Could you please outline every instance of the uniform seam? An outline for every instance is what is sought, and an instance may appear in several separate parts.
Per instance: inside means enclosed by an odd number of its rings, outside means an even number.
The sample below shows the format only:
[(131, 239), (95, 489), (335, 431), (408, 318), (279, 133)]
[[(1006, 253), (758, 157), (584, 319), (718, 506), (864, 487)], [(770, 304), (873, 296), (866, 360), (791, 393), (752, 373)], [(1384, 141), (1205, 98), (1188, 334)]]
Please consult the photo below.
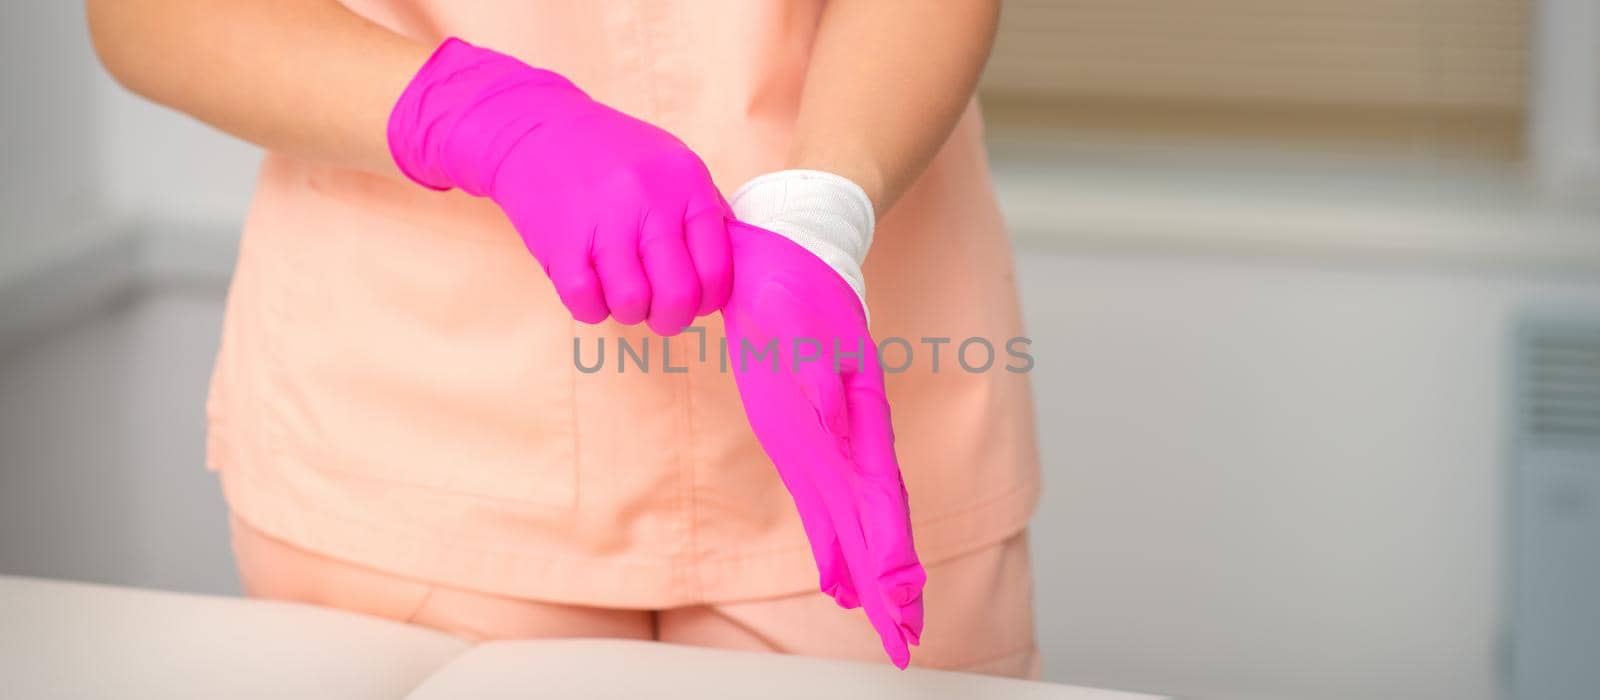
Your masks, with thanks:
[[(578, 373), (569, 371), (571, 391), (569, 406), (569, 428), (571, 439), (572, 461), (571, 465), (572, 493), (569, 507), (577, 509), (581, 503), (582, 487), (582, 477), (579, 420)], [(578, 338), (578, 329), (576, 320), (569, 317), (568, 322), (571, 336)]]
[[(1031, 479), (1020, 483), (1000, 493), (971, 504), (947, 511), (927, 519), (913, 521), (913, 529), (940, 524), (982, 509), (1031, 489), (1039, 484), (1040, 479)], [(766, 548), (741, 552), (718, 557), (704, 559), (707, 563), (720, 563), (761, 557), (809, 548), (809, 544), (797, 544), (787, 546)]]
[(933, 667), (942, 669), (959, 671), (1004, 660), (1027, 653), (1037, 653), (1037, 644), (1034, 640), (1025, 645), (995, 654), (975, 659), (952, 664), (932, 664)]
[(913, 527), (920, 525), (925, 526), (943, 522), (989, 506), (996, 502), (1015, 496), (1019, 493), (1039, 486), (1041, 481), (1039, 478), (1030, 478), (1000, 493), (966, 505), (946, 511), (940, 514), (920, 521), (913, 519)]
[(424, 590), (414, 608), (401, 620), (405, 623), (410, 624), (416, 624), (415, 620), (432, 598), (435, 592), (438, 588), (438, 585), (430, 583), (423, 583)]
[[(689, 550), (697, 563), (700, 560), (697, 525), (698, 521), (698, 494), (695, 471), (696, 459), (695, 460), (694, 407), (691, 374), (686, 372), (680, 388), (684, 393), (684, 418), (686, 439), (684, 444), (682, 457), (684, 461), (682, 467), (686, 480), (685, 488), (688, 495), (686, 509), (688, 544)], [(691, 570), (691, 597), (697, 600), (702, 599), (704, 585), (701, 567), (697, 564)]]
[[(547, 562), (592, 562), (588, 557), (531, 556), (526, 554), (485, 546), (469, 541), (421, 536), (375, 521), (351, 517), (326, 509), (318, 509), (314, 511), (320, 517), (329, 518), (365, 528), (378, 530), (406, 536), (434, 545), (443, 545), (489, 555), (502, 556), (524, 561)], [(950, 511), (935, 518), (914, 523), (914, 527), (938, 523), (966, 514), (1023, 491), (1038, 480), (1032, 480), (973, 506)], [(789, 546), (768, 548), (701, 560), (707, 563), (722, 563), (760, 558), (807, 549), (810, 545), (803, 543)], [(621, 568), (660, 568), (673, 566), (673, 557), (657, 559), (614, 559), (613, 563)], [(253, 468), (233, 463), (218, 465), (217, 472), (252, 472)], [(963, 549), (952, 556), (958, 556), (968, 550)]]

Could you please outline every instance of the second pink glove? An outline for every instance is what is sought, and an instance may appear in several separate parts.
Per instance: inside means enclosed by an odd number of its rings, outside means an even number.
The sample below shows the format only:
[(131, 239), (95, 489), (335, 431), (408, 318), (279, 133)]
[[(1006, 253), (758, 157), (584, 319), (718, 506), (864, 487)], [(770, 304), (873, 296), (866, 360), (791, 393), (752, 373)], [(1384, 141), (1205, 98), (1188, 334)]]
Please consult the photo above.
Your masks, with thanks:
[(882, 373), (861, 302), (851, 286), (826, 263), (786, 237), (736, 221), (730, 225), (737, 272), (732, 296), (723, 311), (728, 339), (728, 356), (751, 427), (793, 497), (819, 569), (821, 589), (847, 608), (862, 607), (893, 662), (903, 669), (909, 662), (908, 644), (919, 643), (923, 624), (922, 588), (927, 576), (915, 553), (906, 494), (894, 449), (894, 439)]

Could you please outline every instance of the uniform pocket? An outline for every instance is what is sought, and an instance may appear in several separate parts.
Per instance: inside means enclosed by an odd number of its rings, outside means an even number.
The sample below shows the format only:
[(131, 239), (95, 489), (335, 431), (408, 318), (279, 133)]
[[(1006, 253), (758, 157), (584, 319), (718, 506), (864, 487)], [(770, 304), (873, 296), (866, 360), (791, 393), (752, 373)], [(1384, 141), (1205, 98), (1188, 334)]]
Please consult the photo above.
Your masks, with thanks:
[(571, 417), (573, 371), (570, 360), (572, 323), (537, 265), (504, 221), (484, 221), (471, 209), (447, 233), (432, 226), (451, 226), (452, 218), (431, 197), (444, 196), (418, 188), (392, 191), (357, 174), (300, 166), (267, 229), (256, 236), (274, 386), (268, 407), (281, 448), (316, 469), (387, 483), (548, 507), (570, 507), (576, 494)]

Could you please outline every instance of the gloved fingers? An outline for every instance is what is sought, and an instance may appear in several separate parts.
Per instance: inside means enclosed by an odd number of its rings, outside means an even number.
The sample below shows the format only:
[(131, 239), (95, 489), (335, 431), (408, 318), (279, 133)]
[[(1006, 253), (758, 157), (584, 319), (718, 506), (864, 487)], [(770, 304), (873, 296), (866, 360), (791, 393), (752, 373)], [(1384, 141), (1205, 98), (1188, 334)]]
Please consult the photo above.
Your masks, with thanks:
[(924, 616), (923, 598), (919, 595), (915, 600), (907, 604), (900, 606), (900, 628), (909, 643), (914, 646), (920, 645), (920, 636), (923, 630)]
[(653, 212), (647, 215), (642, 225), (639, 251), (652, 293), (649, 311), (649, 325), (654, 332), (662, 336), (671, 336), (679, 333), (692, 322), (701, 303), (701, 285), (684, 239), (682, 218)]
[[(899, 623), (891, 613), (888, 604), (881, 595), (862, 594), (862, 607), (869, 621), (877, 633), (884, 648), (892, 663), (901, 670), (909, 666), (910, 652), (906, 636)], [(853, 571), (858, 591), (872, 591), (871, 583), (867, 576)], [(857, 532), (856, 542), (860, 542)]]
[(794, 465), (779, 466), (779, 472), (795, 503), (818, 569), (820, 590), (834, 599), (842, 608), (851, 609), (859, 606), (859, 598), (826, 506), (812, 481), (803, 475), (796, 478)]
[[(859, 597), (855, 590), (825, 501), (806, 471), (810, 465), (787, 459), (774, 465), (796, 507), (819, 573), (819, 589), (833, 598), (843, 607), (849, 609), (859, 605)], [(770, 402), (785, 400), (779, 392), (797, 393), (797, 387), (789, 377), (756, 370), (759, 374), (742, 376), (744, 384), (753, 381), (763, 385), (763, 400)], [(825, 436), (802, 433), (786, 433), (786, 439), (797, 442), (821, 443), (816, 438)], [(794, 450), (799, 444), (791, 444), (777, 454), (804, 454), (804, 449)], [(792, 400), (798, 403), (806, 402), (802, 397), (795, 396)], [(813, 426), (812, 431), (820, 433), (820, 429)]]
[[(828, 394), (829, 390), (804, 391), (806, 383), (816, 387), (838, 387), (838, 378), (827, 371), (804, 370), (798, 375), (778, 373), (776, 380), (801, 389), (803, 400), (819, 417), (818, 423), (810, 427), (805, 452), (814, 455), (803, 464), (780, 466), (780, 473), (799, 470), (804, 478), (794, 478), (795, 485), (790, 490), (802, 515), (819, 569), (821, 588), (832, 596), (842, 608), (851, 609), (861, 606), (861, 593), (853, 577), (852, 571), (870, 562), (861, 559), (852, 567), (844, 555), (836, 528), (831, 518), (827, 498), (831, 493), (836, 500), (853, 500), (847, 478), (837, 481), (836, 490), (827, 492), (820, 491), (810, 473), (816, 470), (827, 470), (840, 477), (845, 476), (850, 468), (848, 455), (837, 438), (828, 431), (814, 397), (819, 394)], [(838, 395), (838, 390), (833, 388), (832, 393)]]
[[(860, 595), (861, 605), (890, 659), (898, 668), (905, 669), (909, 663), (910, 653), (898, 608), (893, 608), (881, 593), (875, 576), (871, 571), (871, 558), (862, 528), (857, 504), (847, 497), (827, 498), (827, 506), (856, 590)], [(822, 466), (808, 472), (820, 493), (844, 495), (849, 493), (850, 479), (833, 460), (817, 460)]]
[[(894, 450), (894, 438), (889, 405), (884, 393), (881, 374), (874, 363), (868, 362), (868, 370), (841, 374), (851, 429), (848, 442), (851, 462), (858, 476), (856, 496), (863, 519), (862, 525), (878, 584), (889, 603), (903, 608), (919, 603), (926, 576), (915, 551), (907, 495)], [(910, 637), (920, 637), (920, 613), (908, 631)], [(902, 623), (910, 624), (907, 615), (901, 615)]]
[(850, 610), (861, 607), (860, 595), (855, 590), (848, 568), (844, 568), (840, 582), (835, 588), (831, 595), (842, 609)]
[(622, 324), (633, 325), (644, 320), (651, 304), (652, 288), (638, 253), (638, 221), (631, 212), (617, 211), (606, 214), (597, 226), (590, 254), (612, 317)]
[(547, 273), (560, 299), (576, 320), (595, 325), (606, 319), (610, 312), (603, 294), (601, 282), (588, 260), (556, 260), (547, 268)]
[[(859, 558), (847, 559), (852, 575), (870, 575), (871, 588), (857, 584), (855, 592), (861, 600), (881, 597), (888, 606), (888, 613), (908, 637), (920, 639), (922, 614), (920, 596), (927, 577), (914, 551), (907, 498), (893, 448), (893, 431), (881, 373), (869, 338), (856, 343), (824, 337), (798, 335), (778, 338), (779, 374), (792, 373), (816, 415), (819, 425), (832, 439), (832, 451), (820, 454), (808, 465), (814, 470), (829, 470), (840, 475), (837, 489), (821, 491), (825, 496), (850, 500), (865, 544)], [(807, 319), (797, 299), (784, 288), (765, 293), (758, 307), (764, 318)], [(816, 449), (825, 449), (826, 440), (816, 440)], [(792, 326), (804, 332), (806, 325), (802, 321)], [(843, 478), (853, 472), (856, 478)]]
[[(792, 375), (775, 371), (761, 362), (744, 366), (734, 365), (737, 385), (746, 407), (746, 414), (763, 447), (773, 458), (775, 468), (794, 502), (818, 568), (820, 589), (845, 609), (859, 606), (859, 596), (855, 590), (826, 504), (809, 475), (810, 455), (821, 445), (829, 443), (828, 437), (820, 426), (806, 421), (813, 409)], [(730, 309), (725, 321), (730, 343), (736, 347), (747, 341), (756, 346), (764, 346), (771, 338), (759, 324), (749, 324), (744, 314)]]
[(720, 195), (713, 192), (716, 202), (691, 202), (684, 222), (686, 243), (701, 285), (701, 297), (696, 316), (704, 316), (722, 308), (727, 302), (733, 286), (733, 272), (731, 244), (727, 218), (727, 205), (721, 202)]

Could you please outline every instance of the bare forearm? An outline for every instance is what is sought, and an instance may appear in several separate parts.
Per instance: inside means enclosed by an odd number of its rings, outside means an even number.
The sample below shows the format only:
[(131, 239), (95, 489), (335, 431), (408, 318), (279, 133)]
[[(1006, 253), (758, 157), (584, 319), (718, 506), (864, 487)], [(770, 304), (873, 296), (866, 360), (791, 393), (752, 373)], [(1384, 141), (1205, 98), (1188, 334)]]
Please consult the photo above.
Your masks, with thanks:
[(432, 49), (371, 23), (332, 0), (87, 0), (88, 16), (95, 46), (106, 68), (129, 90), (271, 150), (377, 172), (393, 172), (385, 138), (385, 125), (391, 105)]
[(991, 48), (999, 13), (999, 0), (955, 0), (933, 3), (922, 0), (831, 0), (826, 8), (808, 72), (789, 167), (828, 171), (850, 178), (865, 190), (881, 216), (915, 180), (947, 138), (968, 102)]

